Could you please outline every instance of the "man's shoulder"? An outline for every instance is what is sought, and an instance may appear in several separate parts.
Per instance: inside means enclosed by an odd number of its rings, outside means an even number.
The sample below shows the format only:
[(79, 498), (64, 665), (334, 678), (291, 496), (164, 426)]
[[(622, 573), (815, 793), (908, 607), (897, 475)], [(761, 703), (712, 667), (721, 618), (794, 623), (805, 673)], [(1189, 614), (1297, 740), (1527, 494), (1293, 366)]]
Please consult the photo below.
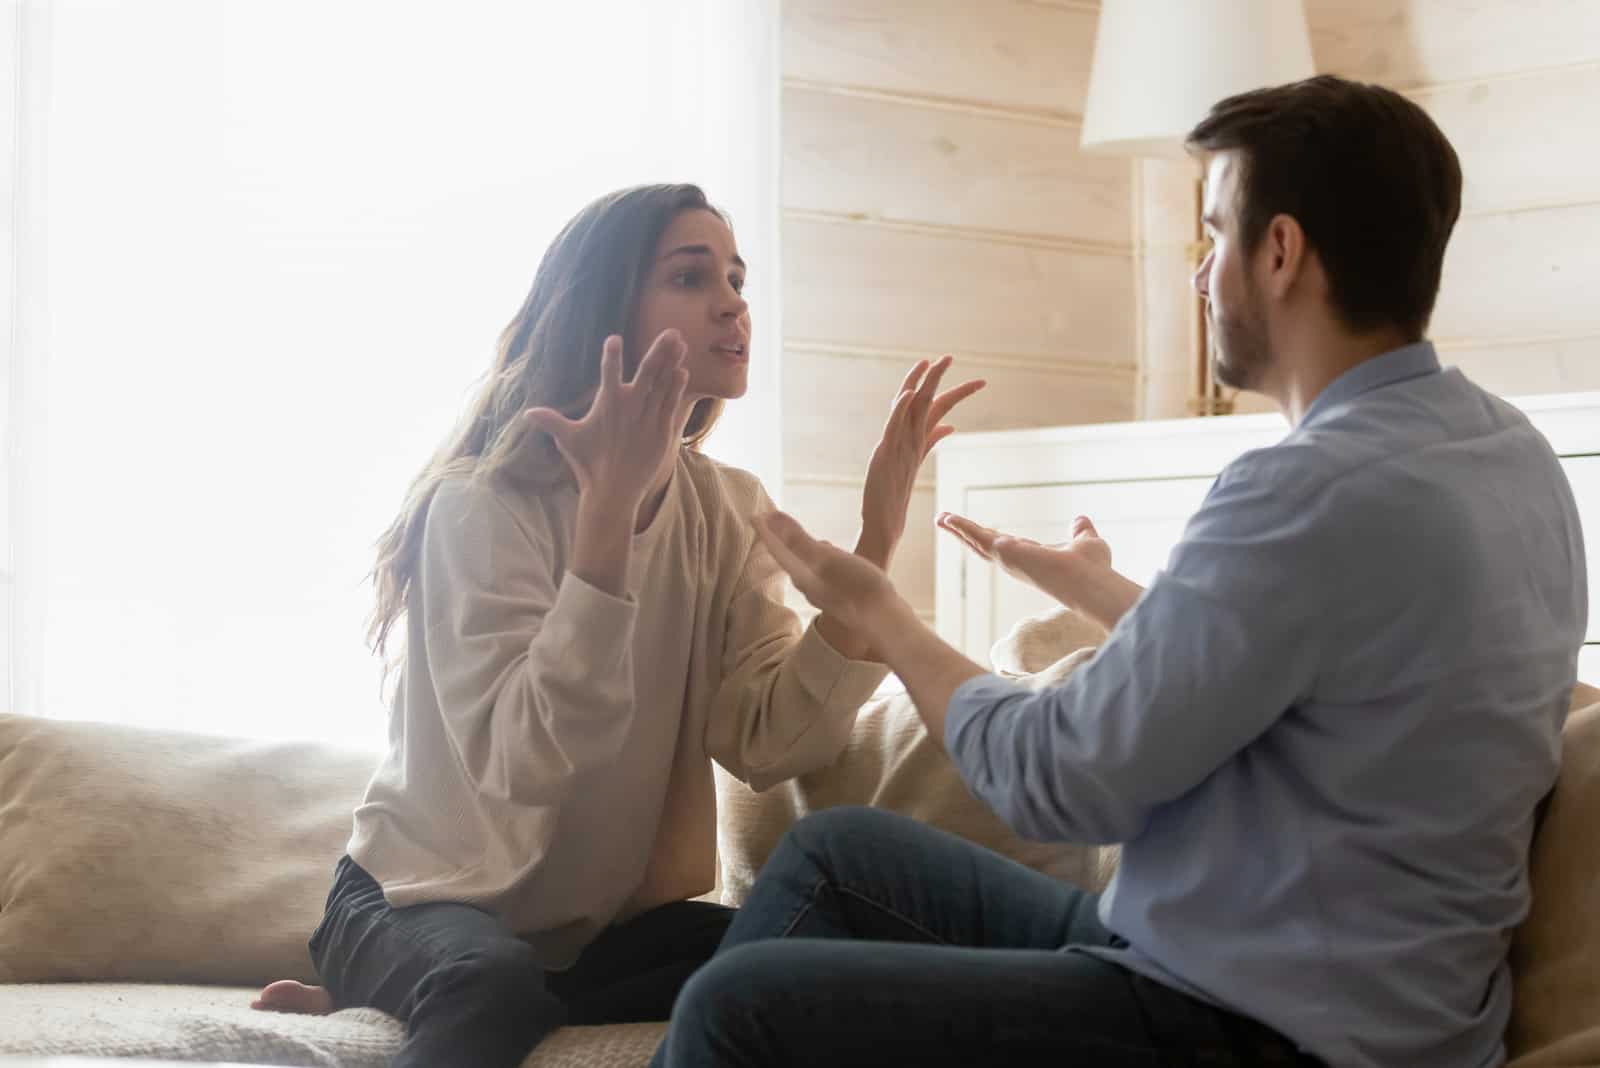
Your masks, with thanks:
[(1323, 492), (1346, 468), (1339, 448), (1330, 448), (1329, 443), (1292, 432), (1278, 443), (1245, 452), (1234, 459), (1218, 475), (1213, 492), (1232, 495), (1261, 495), (1286, 508), (1293, 508)]
[(1445, 447), (1496, 438), (1505, 434), (1533, 436), (1537, 434), (1522, 411), (1452, 371), (1430, 376), (1427, 383), (1374, 390), (1324, 411), (1289, 432), (1280, 443), (1240, 455), (1223, 473), (1226, 480), (1279, 486), (1283, 492), (1302, 498), (1327, 491), (1343, 483), (1377, 485), (1396, 480), (1414, 480), (1418, 474), (1417, 464), (1407, 461)]

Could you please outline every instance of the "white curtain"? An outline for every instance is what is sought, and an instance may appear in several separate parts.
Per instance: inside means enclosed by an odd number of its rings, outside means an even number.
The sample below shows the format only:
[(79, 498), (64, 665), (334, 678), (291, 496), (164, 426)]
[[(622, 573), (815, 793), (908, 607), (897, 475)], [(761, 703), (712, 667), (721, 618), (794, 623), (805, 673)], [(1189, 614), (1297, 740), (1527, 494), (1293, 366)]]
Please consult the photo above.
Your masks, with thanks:
[(450, 428), (521, 300), (548, 239), (587, 200), (621, 185), (696, 180), (734, 217), (758, 321), (751, 395), (734, 406), (711, 451), (774, 482), (777, 454), (776, 0), (619, 0), (401, 3), (383, 0), (10, 0), (1, 45), (14, 61), (5, 188), (12, 225), (5, 286), (5, 562), (7, 678), (11, 712), (375, 746), (384, 738), (378, 662), (364, 648), (372, 543), (398, 510), (405, 487)]

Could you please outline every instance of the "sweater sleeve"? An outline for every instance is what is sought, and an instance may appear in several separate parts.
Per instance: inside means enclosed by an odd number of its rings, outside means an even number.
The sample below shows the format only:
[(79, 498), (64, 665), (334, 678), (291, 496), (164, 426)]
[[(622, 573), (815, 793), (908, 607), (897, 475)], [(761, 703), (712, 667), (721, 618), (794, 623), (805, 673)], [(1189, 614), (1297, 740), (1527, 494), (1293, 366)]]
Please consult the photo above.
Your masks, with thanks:
[(620, 753), (633, 719), (632, 635), (637, 616), (637, 603), (609, 595), (569, 573), (556, 580), (550, 537), (524, 528), (489, 488), (448, 483), (434, 500), (425, 529), (418, 577), (426, 659), (451, 748), (476, 790), (488, 796), (523, 805), (558, 805), (584, 773), (608, 767)]
[[(859, 709), (888, 674), (884, 665), (846, 659), (811, 626), (802, 629), (796, 614), (784, 603), (785, 576), (744, 515), (740, 520), (740, 574), (726, 614), (722, 660), (723, 677), (708, 714), (706, 748), (720, 765), (759, 791), (827, 764), (843, 751)], [(766, 494), (758, 489), (754, 514), (774, 507)]]

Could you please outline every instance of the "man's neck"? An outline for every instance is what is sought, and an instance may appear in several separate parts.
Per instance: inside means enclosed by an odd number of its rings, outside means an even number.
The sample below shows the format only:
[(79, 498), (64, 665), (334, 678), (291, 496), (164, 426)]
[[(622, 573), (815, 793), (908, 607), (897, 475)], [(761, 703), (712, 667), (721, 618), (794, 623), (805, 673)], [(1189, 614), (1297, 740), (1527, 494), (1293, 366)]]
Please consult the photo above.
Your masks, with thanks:
[(1287, 346), (1279, 352), (1277, 381), (1266, 384), (1262, 391), (1275, 400), (1292, 426), (1298, 426), (1317, 398), (1333, 382), (1356, 366), (1411, 343), (1411, 339), (1396, 328), (1384, 328), (1359, 335), (1344, 333), (1308, 339), (1297, 346)]

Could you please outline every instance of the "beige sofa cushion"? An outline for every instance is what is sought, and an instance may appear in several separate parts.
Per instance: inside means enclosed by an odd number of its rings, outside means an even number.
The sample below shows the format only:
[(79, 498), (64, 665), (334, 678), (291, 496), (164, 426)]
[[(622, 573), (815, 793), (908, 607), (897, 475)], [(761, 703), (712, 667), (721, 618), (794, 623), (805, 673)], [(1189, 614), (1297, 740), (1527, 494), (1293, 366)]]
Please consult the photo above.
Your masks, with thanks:
[(1582, 686), (1574, 701), (1586, 704), (1572, 712), (1565, 728), (1562, 770), (1533, 845), (1530, 868), (1533, 894), (1532, 912), (1516, 933), (1511, 952), (1515, 1002), (1507, 1040), (1513, 1068), (1590, 1068), (1600, 1064), (1600, 887), (1600, 843), (1594, 828), (1600, 817), (1600, 690)]
[(305, 942), (321, 917), (333, 870), (351, 831), (351, 814), (377, 761), (373, 754), (346, 753), (315, 745), (266, 743), (106, 725), (0, 715), (0, 981), (109, 980), (252, 984), (279, 977), (314, 978)]
[(1034, 676), (1048, 671), (1064, 657), (1078, 650), (1099, 646), (1107, 636), (1105, 629), (1083, 616), (1064, 608), (1056, 608), (1018, 621), (992, 648), (990, 654), (991, 665), (997, 673), (1011, 677)]
[[(719, 851), (724, 904), (742, 904), (757, 873), (788, 828), (805, 814), (839, 805), (867, 805), (898, 812), (967, 839), (1060, 880), (1091, 889), (1101, 889), (1109, 879), (1116, 851), (1069, 844), (1029, 842), (1011, 832), (987, 805), (971, 794), (941, 746), (929, 738), (908, 695), (901, 693), (874, 700), (863, 708), (844, 752), (827, 767), (757, 794), (719, 769)], [(1023, 621), (991, 653), (996, 671), (1017, 677), (1035, 690), (1059, 681), (1092, 656), (1105, 632), (1069, 612), (1060, 611)]]
[[(350, 1009), (319, 1016), (261, 1012), (248, 1008), (257, 987), (199, 986), (169, 984), (54, 983), (0, 985), (0, 1063), (11, 1064), (7, 1057), (138, 1058), (142, 1063), (128, 1068), (156, 1068), (147, 1061), (250, 1065), (315, 1065), (342, 1068), (384, 1068), (399, 1049), (406, 1029), (399, 1021), (374, 1009)], [(520, 1068), (645, 1068), (666, 1030), (665, 1022), (563, 1028), (548, 1037), (523, 1062)]]

